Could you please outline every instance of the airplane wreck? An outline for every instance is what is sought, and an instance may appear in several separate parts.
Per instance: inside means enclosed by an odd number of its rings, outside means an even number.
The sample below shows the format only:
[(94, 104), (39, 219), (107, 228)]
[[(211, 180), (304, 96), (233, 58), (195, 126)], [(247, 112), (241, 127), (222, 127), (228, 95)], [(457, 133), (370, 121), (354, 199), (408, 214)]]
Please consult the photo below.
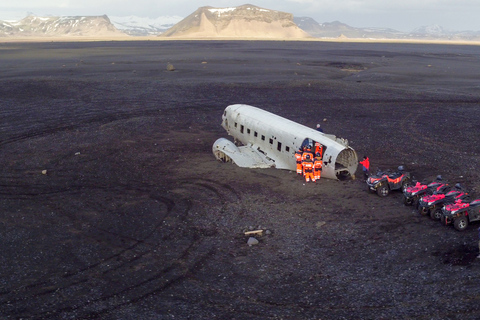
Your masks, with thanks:
[(315, 142), (319, 142), (323, 147), (323, 165), (322, 178), (341, 179), (353, 178), (358, 165), (358, 158), (356, 152), (348, 144), (348, 140), (337, 137), (333, 135), (323, 133), (295, 122), (253, 106), (241, 104), (227, 106), (222, 116), (222, 127), (234, 138), (234, 142), (224, 138), (217, 139), (213, 145), (212, 150), (216, 158), (223, 162), (232, 162), (241, 167), (256, 168), (275, 168), (296, 171), (296, 164), (294, 153), (300, 148), (306, 145), (314, 146)]

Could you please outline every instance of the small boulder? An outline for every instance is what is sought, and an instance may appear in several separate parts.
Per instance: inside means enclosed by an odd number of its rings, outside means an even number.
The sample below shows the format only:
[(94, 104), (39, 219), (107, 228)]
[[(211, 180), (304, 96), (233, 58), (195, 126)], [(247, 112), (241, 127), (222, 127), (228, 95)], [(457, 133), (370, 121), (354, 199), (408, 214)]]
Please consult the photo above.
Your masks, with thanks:
[(256, 245), (260, 242), (255, 238), (253, 237), (249, 237), (248, 241), (247, 242), (247, 243), (249, 246)]
[(167, 71), (175, 71), (175, 67), (170, 63), (168, 63), (167, 66)]
[(324, 221), (319, 221), (316, 223), (316, 227), (319, 228), (325, 225), (327, 223)]

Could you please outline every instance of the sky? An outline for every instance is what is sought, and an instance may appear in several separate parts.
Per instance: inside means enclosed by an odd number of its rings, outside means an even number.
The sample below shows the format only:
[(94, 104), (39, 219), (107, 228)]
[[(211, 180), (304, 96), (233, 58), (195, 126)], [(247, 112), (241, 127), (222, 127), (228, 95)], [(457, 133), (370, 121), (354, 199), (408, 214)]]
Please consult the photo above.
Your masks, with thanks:
[(97, 15), (118, 16), (135, 16), (153, 18), (164, 16), (178, 16), (183, 18), (188, 16), (200, 7), (209, 6), (220, 8), (239, 6), (245, 4), (251, 4), (263, 8), (291, 13), (296, 17), (310, 17), (320, 23), (338, 21), (354, 27), (375, 27), (388, 28), (408, 32), (422, 26), (438, 25), (449, 31), (463, 31), (467, 30), (480, 31), (480, 0), (245, 0), (241, 1), (223, 0), (12, 0), (0, 0), (0, 20), (19, 20), (30, 14), (41, 16), (93, 16)]

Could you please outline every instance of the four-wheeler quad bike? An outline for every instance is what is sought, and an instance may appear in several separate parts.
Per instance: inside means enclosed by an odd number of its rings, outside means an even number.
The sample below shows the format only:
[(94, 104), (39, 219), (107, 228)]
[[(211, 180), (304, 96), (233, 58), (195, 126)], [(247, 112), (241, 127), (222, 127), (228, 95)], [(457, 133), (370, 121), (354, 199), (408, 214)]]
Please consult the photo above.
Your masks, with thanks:
[(459, 231), (462, 231), (466, 229), (469, 223), (476, 221), (480, 221), (480, 198), (470, 202), (464, 202), (460, 200), (452, 204), (447, 205), (443, 207), (441, 220), (443, 224), (448, 225), (453, 223), (454, 227)]
[(401, 190), (402, 192), (411, 184), (410, 172), (405, 172), (403, 166), (399, 166), (397, 172), (393, 173), (383, 172), (379, 172), (375, 175), (371, 175), (367, 180), (367, 185), (369, 190), (376, 193), (380, 196), (387, 197), (391, 190)]
[(426, 215), (429, 213), (427, 204), (425, 203), (428, 203), (429, 199), (432, 195), (436, 195), (445, 194), (451, 190), (451, 186), (449, 184), (445, 183), (441, 183), (435, 187), (430, 195), (429, 193), (423, 195), (423, 196), (419, 197), (418, 202), (416, 208), (419, 212), (422, 215)]
[(403, 191), (403, 203), (406, 205), (413, 205), (418, 210), (418, 202), (420, 198), (424, 195), (430, 195), (436, 192), (442, 188), (445, 184), (441, 182), (441, 178), (439, 175), (436, 180), (428, 184), (423, 184), (417, 181), (415, 185), (409, 186)]
[(434, 194), (422, 197), (419, 202), (419, 212), (424, 215), (429, 213), (431, 218), (435, 220), (440, 220), (442, 216), (442, 210), (443, 206), (448, 204), (455, 203), (455, 201), (460, 200), (465, 201), (469, 200), (469, 195), (459, 184), (455, 184), (455, 189), (443, 194)]

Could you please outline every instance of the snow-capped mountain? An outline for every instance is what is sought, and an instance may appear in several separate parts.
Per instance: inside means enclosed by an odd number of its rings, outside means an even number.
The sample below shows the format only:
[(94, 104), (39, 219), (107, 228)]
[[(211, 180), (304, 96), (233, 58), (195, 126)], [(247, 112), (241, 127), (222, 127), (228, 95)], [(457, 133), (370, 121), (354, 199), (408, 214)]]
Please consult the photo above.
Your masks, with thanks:
[(161, 35), (161, 36), (179, 38), (214, 38), (218, 37), (223, 38), (257, 38), (271, 39), (275, 38), (290, 39), (294, 38), (298, 39), (311, 37), (306, 32), (298, 27), (293, 21), (293, 15), (290, 13), (267, 9), (248, 4), (235, 7), (219, 8), (209, 6), (201, 7)]
[(122, 31), (127, 34), (134, 36), (140, 36), (157, 35), (165, 31), (170, 28), (183, 19), (183, 17), (177, 16), (162, 16), (153, 19), (144, 17), (132, 16), (125, 16), (121, 17), (117, 16), (111, 16), (110, 19), (113, 25), (118, 29)]
[[(21, 19), (14, 19), (24, 14), (16, 12), (1, 12), (5, 20), (0, 19), (0, 37), (61, 37), (65, 36), (90, 37), (116, 37), (128, 35), (135, 36), (155, 36), (162, 35), (167, 36), (173, 32), (184, 31), (192, 27), (187, 21), (194, 25), (198, 24), (197, 11), (185, 19), (179, 16), (161, 16), (157, 18), (152, 18), (133, 16), (57, 16), (38, 16), (32, 13)], [(480, 41), (480, 31), (452, 31), (445, 29), (438, 25), (423, 26), (415, 29), (410, 32), (403, 32), (386, 28), (355, 28), (338, 21), (319, 23), (310, 17), (293, 17), (293, 22), (290, 14), (287, 22), (282, 23), (282, 29), (289, 25), (291, 30), (297, 27), (316, 38), (346, 38), (391, 39), (442, 40), (465, 41)], [(198, 8), (208, 19), (203, 21), (219, 32), (229, 32), (236, 35), (246, 33), (245, 24), (235, 30), (235, 25), (238, 19), (248, 20), (250, 24), (254, 22), (258, 23), (268, 12), (280, 14), (276, 11), (259, 8), (258, 13), (252, 17), (253, 11), (228, 8), (221, 9), (209, 7)], [(232, 19), (214, 15), (225, 11), (230, 15)], [(275, 16), (264, 21), (276, 21), (279, 17)], [(250, 31), (259, 33), (259, 25)], [(245, 5), (247, 9), (251, 6)]]
[(447, 31), (443, 29), (444, 28), (438, 25), (429, 25), (427, 26), (422, 26), (414, 29), (411, 33), (416, 34), (422, 34), (435, 35), (439, 36), (440, 35), (444, 35), (448, 33)]

